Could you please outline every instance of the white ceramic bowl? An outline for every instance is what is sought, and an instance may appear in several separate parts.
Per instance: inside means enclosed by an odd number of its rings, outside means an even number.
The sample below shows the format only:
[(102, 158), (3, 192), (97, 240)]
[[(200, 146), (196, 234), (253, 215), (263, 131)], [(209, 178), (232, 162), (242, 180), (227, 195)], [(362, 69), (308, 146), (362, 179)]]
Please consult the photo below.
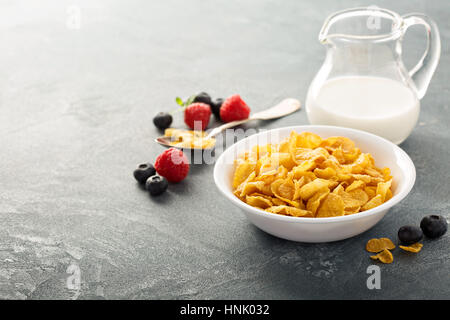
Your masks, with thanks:
[[(216, 162), (214, 170), (214, 180), (219, 190), (230, 202), (243, 210), (247, 217), (255, 226), (268, 233), (281, 238), (294, 241), (315, 243), (342, 240), (359, 234), (372, 227), (383, 218), (390, 208), (405, 198), (414, 185), (416, 174), (415, 167), (409, 156), (398, 146), (383, 138), (363, 131), (341, 127), (327, 126), (306, 125), (281, 128), (262, 132), (253, 135), (239, 141), (224, 151)], [(318, 218), (309, 218), (285, 216), (267, 212), (248, 205), (232, 194), (232, 180), (234, 169), (234, 160), (240, 154), (248, 150), (255, 145), (264, 145), (268, 143), (277, 143), (289, 136), (292, 130), (299, 132), (307, 131), (317, 134), (324, 138), (332, 136), (343, 136), (352, 139), (362, 152), (367, 152), (371, 153), (378, 167), (390, 167), (393, 178), (393, 197), (378, 207), (359, 213), (340, 217)]]

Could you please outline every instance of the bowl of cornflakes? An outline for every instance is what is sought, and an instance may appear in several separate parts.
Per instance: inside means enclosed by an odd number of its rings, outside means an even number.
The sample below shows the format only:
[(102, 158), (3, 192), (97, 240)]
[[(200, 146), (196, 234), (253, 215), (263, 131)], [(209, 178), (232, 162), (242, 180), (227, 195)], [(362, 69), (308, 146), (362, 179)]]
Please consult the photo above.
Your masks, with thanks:
[(414, 185), (416, 174), (415, 167), (409, 156), (398, 146), (383, 138), (363, 131), (343, 127), (306, 125), (274, 129), (257, 133), (239, 141), (224, 151), (216, 162), (214, 170), (214, 180), (221, 193), (236, 206), (243, 210), (250, 222), (265, 232), (281, 238), (294, 241), (315, 243), (337, 241), (355, 236), (369, 229), (379, 222), (390, 209), (406, 197)]

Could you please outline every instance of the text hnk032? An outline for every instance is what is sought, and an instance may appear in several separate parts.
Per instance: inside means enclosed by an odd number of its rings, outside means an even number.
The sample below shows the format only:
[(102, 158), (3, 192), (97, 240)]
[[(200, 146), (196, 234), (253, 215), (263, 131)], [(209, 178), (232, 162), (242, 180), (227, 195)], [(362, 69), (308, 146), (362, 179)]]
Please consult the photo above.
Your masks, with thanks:
[(209, 317), (213, 316), (213, 314), (234, 315), (269, 315), (269, 305), (249, 304), (226, 304), (221, 307), (207, 306), (199, 306), (187, 304), (188, 305), (180, 307), (180, 315), (203, 315)]

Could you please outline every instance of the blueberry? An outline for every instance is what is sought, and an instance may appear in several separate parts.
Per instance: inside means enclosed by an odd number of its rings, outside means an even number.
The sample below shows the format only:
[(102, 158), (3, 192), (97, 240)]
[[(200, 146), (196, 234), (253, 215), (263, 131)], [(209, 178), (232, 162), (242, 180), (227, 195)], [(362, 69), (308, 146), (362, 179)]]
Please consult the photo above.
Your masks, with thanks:
[(398, 230), (398, 237), (402, 244), (408, 245), (413, 244), (419, 241), (423, 238), (423, 233), (421, 229), (419, 227), (407, 225), (402, 227)]
[(133, 172), (133, 174), (135, 178), (139, 183), (144, 184), (147, 180), (150, 177), (155, 175), (156, 171), (154, 167), (151, 163), (146, 163), (144, 164), (140, 164), (137, 169)]
[(420, 224), (420, 227), (425, 235), (429, 238), (437, 238), (445, 234), (446, 233), (448, 224), (446, 220), (443, 216), (434, 215), (430, 215), (423, 218)]
[(194, 102), (199, 102), (207, 104), (211, 106), (212, 103), (211, 98), (209, 94), (204, 92), (201, 92), (196, 95), (193, 101)]
[(153, 119), (153, 123), (154, 123), (156, 127), (163, 130), (167, 128), (171, 125), (173, 119), (171, 115), (169, 113), (159, 112)]
[(167, 179), (163, 177), (158, 175), (154, 175), (149, 178), (146, 182), (146, 189), (149, 191), (150, 195), (155, 196), (161, 194), (166, 191), (168, 187), (168, 183)]
[(220, 98), (216, 98), (212, 103), (210, 107), (212, 112), (216, 118), (216, 119), (220, 120), (220, 109), (224, 101), (224, 99)]

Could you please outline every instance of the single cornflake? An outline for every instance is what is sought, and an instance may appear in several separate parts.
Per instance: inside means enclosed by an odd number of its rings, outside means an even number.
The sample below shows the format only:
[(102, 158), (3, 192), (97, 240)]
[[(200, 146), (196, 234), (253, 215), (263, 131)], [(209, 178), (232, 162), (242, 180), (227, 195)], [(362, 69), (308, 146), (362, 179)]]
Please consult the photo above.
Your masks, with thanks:
[(391, 252), (387, 249), (384, 249), (384, 250), (376, 255), (372, 256), (369, 257), (374, 260), (378, 260), (383, 263), (388, 264), (392, 263), (393, 261), (393, 256)]
[(396, 248), (392, 241), (388, 238), (381, 238), (377, 239), (375, 238), (369, 240), (366, 245), (366, 249), (368, 252), (377, 253), (382, 251), (385, 249), (391, 250)]
[(400, 245), (399, 247), (403, 250), (416, 253), (420, 251), (422, 249), (423, 245), (424, 244), (419, 243), (415, 243), (409, 246), (404, 246)]

